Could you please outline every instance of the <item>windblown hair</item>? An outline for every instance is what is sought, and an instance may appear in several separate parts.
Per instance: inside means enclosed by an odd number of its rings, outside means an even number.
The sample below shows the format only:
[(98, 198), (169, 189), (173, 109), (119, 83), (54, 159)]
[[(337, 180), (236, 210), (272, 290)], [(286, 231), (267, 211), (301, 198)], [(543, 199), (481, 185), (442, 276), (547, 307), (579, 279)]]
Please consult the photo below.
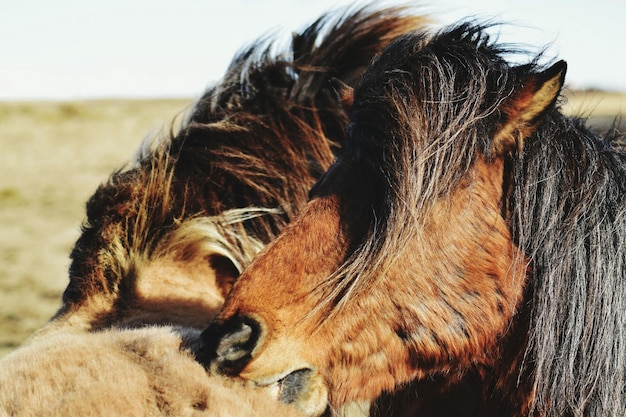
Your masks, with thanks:
[[(340, 270), (333, 275), (325, 286), (334, 288), (333, 297), (360, 291), (384, 272), (396, 260), (388, 254), (400, 253), (399, 249), (419, 229), (433, 202), (448, 195), (468, 174), (477, 155), (488, 155), (498, 106), (512, 92), (516, 81), (525, 73), (540, 70), (535, 63), (520, 67), (510, 67), (502, 55), (513, 51), (489, 42), (484, 26), (472, 26), (468, 23), (435, 35), (419, 32), (404, 36), (394, 42), (374, 60), (355, 91), (348, 140), (337, 164), (361, 170), (361, 175), (371, 179), (372, 219), (369, 234)], [(312, 194), (322, 191), (325, 177), (312, 189)], [(332, 176), (333, 167), (327, 175)]]
[[(347, 117), (328, 80), (333, 76), (351, 85), (355, 84), (372, 58), (395, 37), (423, 25), (425, 20), (399, 8), (374, 11), (363, 8), (336, 15), (325, 15), (301, 32), (294, 35), (290, 47), (281, 54), (272, 53), (272, 42), (259, 41), (235, 57), (222, 81), (206, 92), (177, 132), (166, 139), (147, 144), (130, 167), (114, 173), (95, 193), (87, 203), (87, 216), (82, 232), (71, 254), (70, 282), (63, 296), (64, 306), (59, 314), (76, 308), (94, 293), (104, 296), (116, 304), (117, 315), (132, 296), (134, 281), (143, 265), (171, 251), (162, 249), (166, 242), (184, 257), (200, 251), (208, 236), (218, 234), (223, 237), (219, 246), (239, 270), (248, 263), (257, 250), (272, 239), (306, 202), (309, 188), (333, 161), (344, 140)], [(194, 222), (197, 233), (185, 233), (182, 242), (174, 239), (189, 222)], [(98, 320), (104, 325), (116, 318), (107, 314)]]
[[(520, 350), (523, 363), (515, 367), (513, 381), (530, 376), (531, 413), (549, 416), (621, 416), (626, 414), (626, 282), (625, 278), (626, 192), (625, 155), (614, 148), (618, 136), (603, 138), (591, 132), (580, 119), (565, 117), (556, 106), (538, 119), (536, 131), (508, 154), (505, 164), (505, 197), (503, 214), (509, 223), (514, 242), (529, 259), (525, 297), (511, 329), (528, 333), (512, 339), (525, 345), (506, 347)], [(515, 51), (494, 43), (485, 32), (486, 26), (465, 23), (432, 35), (421, 33), (406, 35), (391, 44), (372, 64), (355, 92), (347, 150), (336, 163), (358, 167), (372, 179), (372, 213), (369, 231), (346, 264), (326, 284), (326, 288), (336, 288), (332, 296), (340, 298), (338, 305), (347, 302), (349, 295), (369, 287), (394, 260), (393, 255), (418, 233), (434, 202), (446, 199), (469, 174), (477, 156), (491, 157), (493, 135), (502, 124), (501, 104), (525, 76), (543, 71), (539, 56), (531, 58), (529, 64), (511, 65), (506, 58)], [(510, 364), (501, 363), (503, 370)]]

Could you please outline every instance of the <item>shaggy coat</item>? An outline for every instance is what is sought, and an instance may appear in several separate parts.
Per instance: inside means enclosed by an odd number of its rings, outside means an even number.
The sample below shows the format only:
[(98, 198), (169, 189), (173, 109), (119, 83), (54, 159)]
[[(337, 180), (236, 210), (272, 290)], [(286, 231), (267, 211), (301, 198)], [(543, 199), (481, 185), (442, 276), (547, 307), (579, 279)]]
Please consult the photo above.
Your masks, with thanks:
[(323, 16), (302, 31), (294, 34), (289, 48), (274, 55), (271, 41), (260, 41), (236, 56), (222, 81), (207, 91), (197, 103), (178, 131), (169, 138), (148, 142), (130, 166), (113, 174), (88, 201), (82, 233), (71, 253), (70, 281), (63, 296), (63, 305), (56, 317), (57, 321), (89, 329), (105, 328), (114, 324), (121, 325), (172, 323), (202, 328), (209, 323), (239, 273), (261, 247), (274, 238), (306, 202), (309, 189), (333, 161), (344, 140), (347, 117), (329, 80), (333, 77), (354, 86), (374, 55), (394, 38), (423, 24), (425, 20), (402, 9), (369, 10), (365, 8)]

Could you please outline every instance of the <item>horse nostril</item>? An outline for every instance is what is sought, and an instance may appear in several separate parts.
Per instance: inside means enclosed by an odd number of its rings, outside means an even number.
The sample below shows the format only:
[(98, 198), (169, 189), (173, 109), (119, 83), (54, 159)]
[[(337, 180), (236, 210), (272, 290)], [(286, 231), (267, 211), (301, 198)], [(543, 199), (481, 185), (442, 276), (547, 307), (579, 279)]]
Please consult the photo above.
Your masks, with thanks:
[(212, 371), (221, 374), (232, 376), (239, 374), (251, 358), (251, 354), (257, 343), (260, 333), (260, 326), (258, 322), (248, 317), (236, 316), (221, 323), (217, 322), (212, 323), (202, 334), (203, 346), (197, 354), (197, 359)]
[(246, 353), (250, 353), (244, 347), (248, 344), (252, 335), (252, 330), (251, 326), (245, 323), (241, 323), (240, 327), (233, 332), (225, 335), (219, 340), (216, 350), (217, 357), (226, 360), (231, 361), (240, 360)]
[(280, 381), (281, 387), (279, 397), (280, 401), (287, 404), (292, 403), (299, 399), (302, 394), (306, 391), (310, 382), (313, 373), (311, 369), (303, 369), (297, 370), (289, 374)]

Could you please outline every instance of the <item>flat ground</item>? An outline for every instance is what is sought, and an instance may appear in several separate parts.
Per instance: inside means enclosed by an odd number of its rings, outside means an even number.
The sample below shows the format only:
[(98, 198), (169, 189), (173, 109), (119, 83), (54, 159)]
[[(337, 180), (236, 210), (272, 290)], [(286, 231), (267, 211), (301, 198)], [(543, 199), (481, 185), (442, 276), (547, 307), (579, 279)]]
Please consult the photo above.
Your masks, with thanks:
[[(144, 137), (168, 131), (173, 119), (191, 105), (191, 100), (104, 100), (100, 101), (22, 103), (14, 102), (0, 103), (0, 231), (0, 357), (17, 347), (25, 338), (49, 319), (60, 305), (61, 294), (67, 283), (68, 255), (79, 233), (84, 214), (84, 204), (97, 187), (115, 169), (130, 160)], [(569, 93), (568, 112), (591, 117), (591, 124), (601, 130), (607, 129), (618, 114), (626, 115), (626, 94), (588, 93)], [(626, 122), (622, 121), (621, 129), (626, 131)]]

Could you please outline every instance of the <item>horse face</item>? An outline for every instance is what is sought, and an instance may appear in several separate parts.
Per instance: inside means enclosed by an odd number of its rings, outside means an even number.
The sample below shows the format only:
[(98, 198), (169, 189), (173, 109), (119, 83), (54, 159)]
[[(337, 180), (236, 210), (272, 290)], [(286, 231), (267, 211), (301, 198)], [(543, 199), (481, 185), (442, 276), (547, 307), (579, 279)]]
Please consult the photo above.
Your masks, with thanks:
[(370, 400), (400, 382), (480, 361), (488, 361), (482, 353), (503, 331), (510, 319), (521, 295), (524, 279), (512, 273), (523, 274), (523, 266), (511, 267), (525, 260), (515, 249), (500, 211), (503, 162), (477, 162), (471, 181), (459, 188), (450, 199), (435, 204), (421, 232), (414, 234), (387, 272), (333, 311), (316, 309), (324, 300), (323, 282), (345, 261), (354, 242), (358, 219), (346, 217), (341, 201), (351, 207), (350, 196), (342, 192), (314, 199), (291, 225), (257, 257), (235, 285), (217, 319), (203, 334), (206, 345), (201, 359), (218, 373), (236, 375), (261, 386), (274, 385), (278, 400), (294, 404), (308, 415), (316, 415), (324, 411), (328, 403), (338, 406), (354, 400)]

